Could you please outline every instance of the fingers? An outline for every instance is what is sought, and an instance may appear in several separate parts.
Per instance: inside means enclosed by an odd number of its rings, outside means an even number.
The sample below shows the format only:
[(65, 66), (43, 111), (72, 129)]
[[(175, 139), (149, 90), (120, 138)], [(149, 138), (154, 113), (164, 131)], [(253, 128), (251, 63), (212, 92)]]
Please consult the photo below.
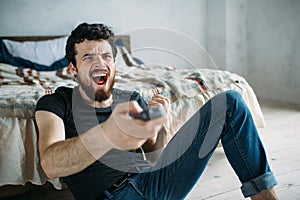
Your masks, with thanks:
[(136, 101), (128, 101), (130, 102), (122, 103), (118, 104), (115, 108), (114, 110), (115, 114), (120, 114), (125, 115), (130, 113), (137, 114), (143, 111), (143, 110), (140, 106)]
[(141, 138), (146, 138), (155, 137), (159, 130), (161, 129), (162, 125), (165, 121), (164, 117), (158, 118), (154, 120), (145, 121), (138, 119), (136, 119), (130, 116), (129, 113), (137, 114), (143, 111), (143, 110), (136, 101), (130, 101), (130, 102), (118, 104), (115, 108), (111, 116), (111, 121), (117, 126), (120, 133), (125, 134), (132, 137)]
[(153, 133), (151, 136), (147, 131), (145, 135), (143, 135), (144, 132), (141, 126), (136, 123), (129, 115), (130, 112), (134, 113), (138, 113), (142, 111), (142, 109), (136, 101), (130, 101), (132, 102), (121, 103), (116, 106), (108, 120), (101, 124), (103, 132), (112, 144), (118, 149), (126, 150), (130, 150), (135, 149), (143, 145), (147, 141), (146, 137), (147, 138), (153, 137)]
[(169, 112), (170, 100), (167, 98), (161, 95), (155, 95), (157, 96), (153, 96), (151, 100), (148, 103), (148, 107), (150, 107), (162, 105), (165, 109), (166, 113), (168, 113)]

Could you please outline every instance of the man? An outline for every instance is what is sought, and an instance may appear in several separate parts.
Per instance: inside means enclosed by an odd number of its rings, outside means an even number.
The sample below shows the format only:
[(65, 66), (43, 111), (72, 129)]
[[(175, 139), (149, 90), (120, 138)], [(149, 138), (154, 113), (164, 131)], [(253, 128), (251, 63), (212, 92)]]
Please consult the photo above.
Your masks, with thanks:
[[(54, 94), (43, 96), (39, 101), (36, 107), (36, 120), (39, 131), (39, 149), (42, 168), (49, 178), (61, 177), (68, 186), (76, 199), (182, 199), (187, 195), (199, 178), (220, 139), (227, 157), (237, 175), (242, 183), (242, 191), (245, 197), (251, 196), (252, 199), (278, 199), (273, 187), (277, 184), (267, 161), (265, 152), (250, 114), (242, 99), (236, 92), (230, 91), (215, 96), (200, 109), (176, 134), (172, 139), (161, 140), (163, 132), (163, 124), (168, 122), (168, 99), (160, 95), (154, 97), (147, 104), (138, 93), (120, 90), (113, 87), (114, 83), (116, 68), (114, 61), (116, 54), (116, 48), (113, 43), (114, 33), (104, 24), (89, 24), (83, 23), (73, 30), (67, 42), (66, 49), (66, 58), (69, 62), (69, 66), (80, 86), (73, 88), (62, 87), (57, 89)], [(156, 119), (145, 121), (133, 118), (131, 114), (138, 114), (148, 107), (159, 106), (163, 107), (166, 114)], [(216, 102), (225, 97), (224, 112), (217, 115), (217, 119), (222, 119), (221, 124), (217, 121), (212, 120), (212, 101)], [(220, 136), (210, 145), (205, 141), (212, 136), (209, 130), (220, 127)], [(208, 147), (207, 151), (202, 151), (204, 146)]]

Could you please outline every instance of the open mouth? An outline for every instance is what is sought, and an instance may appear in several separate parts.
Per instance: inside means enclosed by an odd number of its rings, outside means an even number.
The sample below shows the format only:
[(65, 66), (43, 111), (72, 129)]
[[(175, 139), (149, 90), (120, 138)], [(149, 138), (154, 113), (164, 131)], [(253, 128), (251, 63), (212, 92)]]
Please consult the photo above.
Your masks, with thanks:
[(106, 82), (108, 78), (108, 75), (106, 73), (102, 73), (100, 74), (95, 75), (92, 77), (94, 81), (97, 85), (104, 85)]

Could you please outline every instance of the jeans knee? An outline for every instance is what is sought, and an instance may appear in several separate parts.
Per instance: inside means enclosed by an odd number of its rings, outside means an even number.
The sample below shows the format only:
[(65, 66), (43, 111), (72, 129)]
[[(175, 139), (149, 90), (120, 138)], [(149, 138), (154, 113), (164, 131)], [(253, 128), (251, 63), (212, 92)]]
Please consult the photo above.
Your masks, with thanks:
[(234, 101), (232, 102), (244, 103), (243, 99), (240, 93), (236, 91), (232, 90), (228, 90), (227, 92), (226, 90), (226, 95), (227, 101), (231, 102)]
[(229, 90), (227, 91), (226, 92), (227, 98), (231, 99), (235, 99), (238, 98), (238, 99), (242, 98), (239, 92), (238, 92), (234, 90)]
[(242, 97), (240, 93), (236, 91), (232, 90), (228, 90), (230, 91), (226, 91), (226, 95), (227, 105), (230, 108), (235, 109), (232, 111), (237, 111), (245, 113), (249, 113), (249, 110)]

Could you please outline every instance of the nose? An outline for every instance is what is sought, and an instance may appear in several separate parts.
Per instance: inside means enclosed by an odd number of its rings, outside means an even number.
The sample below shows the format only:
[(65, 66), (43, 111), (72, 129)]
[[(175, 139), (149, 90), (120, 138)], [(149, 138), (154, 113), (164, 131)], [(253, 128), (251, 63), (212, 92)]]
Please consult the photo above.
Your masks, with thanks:
[(101, 57), (103, 56), (100, 55), (98, 55), (95, 57), (94, 64), (95, 65), (99, 67), (104, 67), (108, 66), (108, 64), (106, 60)]

